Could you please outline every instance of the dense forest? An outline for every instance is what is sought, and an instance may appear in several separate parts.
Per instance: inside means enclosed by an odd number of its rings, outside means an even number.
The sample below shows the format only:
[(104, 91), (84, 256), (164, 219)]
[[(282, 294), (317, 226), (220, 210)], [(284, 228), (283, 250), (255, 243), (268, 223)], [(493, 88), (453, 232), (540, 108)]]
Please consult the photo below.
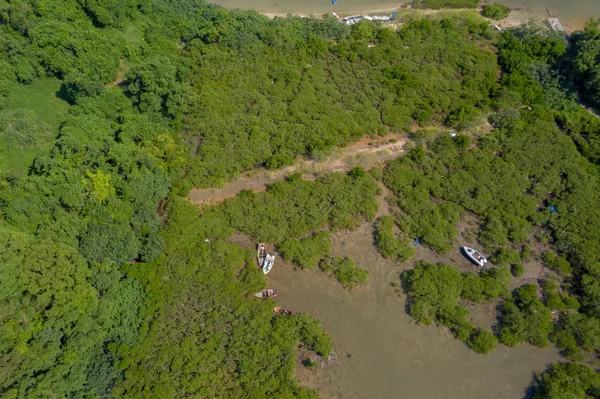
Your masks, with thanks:
[[(303, 268), (318, 267), (348, 287), (366, 283), (369, 275), (350, 259), (331, 256), (331, 232), (375, 220), (379, 180), (391, 190), (392, 215), (375, 221), (374, 237), (381, 254), (404, 263), (415, 255), (409, 241), (415, 237), (440, 254), (452, 247), (457, 224), (466, 213), (476, 216), (480, 227), (475, 238), (491, 252), (498, 268), (482, 273), (459, 273), (452, 265), (419, 263), (402, 277), (411, 315), (421, 322), (444, 324), (478, 353), (490, 352), (500, 343), (511, 346), (521, 342), (542, 346), (554, 342), (572, 362), (553, 366), (533, 383), (539, 398), (598, 396), (598, 374), (584, 363), (595, 361), (600, 348), (599, 207), (600, 120), (579, 105), (600, 105), (599, 68), (600, 31), (596, 20), (568, 38), (534, 24), (499, 33), (475, 16), (419, 19), (393, 30), (368, 21), (348, 27), (329, 15), (321, 19), (292, 17), (270, 19), (252, 11), (230, 11), (198, 1), (0, 0), (0, 301), (0, 393), (7, 397), (241, 397), (314, 398), (318, 393), (300, 386), (294, 375), (298, 345), (327, 358), (333, 341), (310, 316), (272, 317), (273, 301), (251, 302), (249, 298), (266, 285), (264, 275), (255, 267), (252, 253), (228, 241), (235, 231), (276, 245), (281, 254)], [(415, 148), (377, 173), (359, 169), (306, 181), (296, 174), (260, 193), (243, 192), (217, 206), (197, 208), (184, 199), (190, 187), (216, 187), (254, 167), (279, 168), (302, 156), (317, 158), (367, 135), (379, 137), (390, 132), (411, 131)], [(510, 268), (516, 276), (530, 257), (530, 240), (542, 241), (549, 249), (541, 256), (553, 278), (509, 292)], [(494, 332), (475, 327), (461, 301), (479, 302), (502, 297), (501, 323)], [(479, 136), (470, 135), (470, 127), (487, 120), (492, 132)], [(443, 124), (462, 134), (451, 137), (424, 128)]]

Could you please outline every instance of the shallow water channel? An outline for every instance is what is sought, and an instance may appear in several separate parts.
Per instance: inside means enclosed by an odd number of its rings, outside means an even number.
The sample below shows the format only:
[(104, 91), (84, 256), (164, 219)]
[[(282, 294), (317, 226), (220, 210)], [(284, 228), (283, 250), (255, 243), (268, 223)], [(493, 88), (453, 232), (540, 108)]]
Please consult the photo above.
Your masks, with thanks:
[[(337, 363), (319, 369), (305, 383), (319, 390), (325, 398), (388, 398), (417, 399), (442, 398), (448, 399), (519, 398), (525, 397), (534, 373), (544, 370), (549, 363), (559, 360), (558, 351), (553, 348), (540, 349), (524, 344), (512, 349), (501, 345), (489, 355), (479, 355), (454, 338), (447, 329), (434, 326), (418, 326), (406, 312), (405, 295), (395, 293), (390, 283), (398, 280), (402, 270), (412, 267), (412, 262), (400, 265), (381, 257), (372, 244), (372, 225), (367, 223), (357, 230), (334, 233), (334, 255), (352, 257), (359, 267), (369, 270), (370, 278), (368, 285), (351, 291), (344, 290), (339, 283), (319, 270), (296, 270), (291, 263), (283, 262), (279, 256), (272, 271), (268, 275), (269, 287), (279, 288), (278, 303), (290, 310), (307, 313), (319, 319), (332, 337), (338, 358)], [(463, 271), (476, 269), (457, 250), (443, 259), (426, 249), (419, 246), (417, 258), (434, 262), (444, 260), (456, 265)], [(495, 306), (477, 306), (474, 316), (475, 323), (488, 329), (495, 319)], [(241, 236), (234, 240), (245, 247), (253, 248), (253, 243)]]

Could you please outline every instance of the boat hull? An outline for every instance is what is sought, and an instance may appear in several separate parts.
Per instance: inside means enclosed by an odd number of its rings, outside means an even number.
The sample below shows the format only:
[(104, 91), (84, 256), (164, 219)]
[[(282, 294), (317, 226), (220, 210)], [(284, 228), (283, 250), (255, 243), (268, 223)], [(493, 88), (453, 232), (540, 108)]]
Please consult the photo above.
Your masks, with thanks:
[(253, 295), (255, 296), (255, 297), (260, 299), (264, 299), (272, 297), (276, 297), (278, 294), (278, 289), (274, 288), (276, 289), (270, 289), (264, 290)]
[(481, 267), (485, 266), (487, 262), (487, 260), (482, 254), (475, 250), (469, 247), (465, 247), (467, 246), (461, 248), (468, 259), (477, 265)]
[(273, 266), (275, 258), (275, 256), (270, 254), (267, 254), (265, 257), (262, 267), (263, 269), (263, 273), (266, 274), (270, 272)]
[(266, 247), (264, 243), (259, 243), (257, 247), (257, 261), (259, 266), (262, 267), (264, 260), (266, 256)]
[(279, 315), (292, 315), (295, 314), (291, 311), (281, 307), (275, 307), (274, 310), (275, 313)]

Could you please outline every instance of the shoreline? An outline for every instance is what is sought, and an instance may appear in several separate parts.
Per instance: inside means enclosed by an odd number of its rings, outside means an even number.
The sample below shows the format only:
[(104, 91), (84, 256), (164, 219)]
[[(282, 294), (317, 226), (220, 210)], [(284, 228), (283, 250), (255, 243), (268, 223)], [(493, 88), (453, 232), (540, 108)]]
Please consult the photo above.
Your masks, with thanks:
[[(510, 14), (502, 20), (498, 21), (484, 17), (480, 14), (482, 7), (471, 9), (464, 8), (458, 9), (422, 9), (407, 7), (405, 3), (400, 2), (386, 7), (368, 8), (358, 8), (354, 10), (346, 10), (334, 13), (340, 18), (342, 18), (353, 15), (388, 15), (395, 11), (399, 20), (403, 17), (410, 17), (425, 16), (439, 14), (451, 14), (472, 13), (487, 21), (492, 25), (496, 25), (502, 28), (509, 28), (519, 26), (532, 20), (539, 21), (544, 21), (555, 16), (546, 9), (545, 16), (531, 8), (512, 8)], [(335, 12), (333, 11), (310, 13), (292, 12), (288, 13), (272, 12), (268, 12), (258, 9), (256, 11), (270, 18), (293, 16), (322, 18), (326, 14), (331, 14)], [(577, 30), (584, 28), (582, 27), (574, 27), (561, 20), (565, 33), (570, 34)]]

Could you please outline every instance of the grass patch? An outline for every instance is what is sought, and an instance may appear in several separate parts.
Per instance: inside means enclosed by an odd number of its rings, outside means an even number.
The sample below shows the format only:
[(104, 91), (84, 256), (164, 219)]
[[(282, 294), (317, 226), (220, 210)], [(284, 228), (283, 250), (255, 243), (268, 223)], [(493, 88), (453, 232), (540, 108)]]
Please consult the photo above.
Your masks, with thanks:
[(69, 104), (58, 96), (63, 81), (53, 78), (47, 78), (36, 81), (30, 85), (23, 85), (15, 83), (10, 84), (4, 108), (0, 112), (0, 120), (4, 123), (0, 123), (0, 173), (18, 177), (26, 174), (29, 167), (36, 156), (47, 150), (58, 133), (58, 127), (69, 108)]
[(9, 85), (9, 94), (6, 100), (5, 107), (1, 112), (19, 109), (25, 109), (34, 111), (39, 121), (45, 121), (53, 131), (58, 131), (58, 126), (63, 117), (69, 109), (69, 103), (58, 96), (62, 84), (61, 80), (54, 78), (44, 78), (36, 81), (29, 85), (25, 85), (14, 83)]

